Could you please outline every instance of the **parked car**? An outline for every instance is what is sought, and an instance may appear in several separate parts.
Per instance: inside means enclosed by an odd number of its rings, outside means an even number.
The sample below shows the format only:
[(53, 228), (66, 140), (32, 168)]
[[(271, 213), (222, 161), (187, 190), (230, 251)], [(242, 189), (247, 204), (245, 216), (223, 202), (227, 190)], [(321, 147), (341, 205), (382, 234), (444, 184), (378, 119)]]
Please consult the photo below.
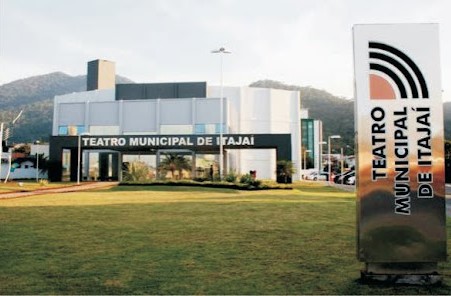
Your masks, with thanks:
[(349, 185), (355, 185), (356, 178), (354, 174), (353, 176), (351, 176), (346, 180), (346, 184)]
[(305, 178), (307, 180), (316, 180), (318, 175), (318, 172), (315, 171), (311, 172), (312, 173), (306, 175)]
[(327, 173), (321, 172), (313, 172), (306, 176), (307, 181), (308, 180), (318, 181), (323, 180), (327, 180)]
[(343, 177), (343, 184), (348, 184), (348, 182), (349, 178), (354, 177), (354, 185), (355, 183), (355, 171), (351, 171), (350, 174), (347, 175)]
[(334, 178), (334, 182), (338, 184), (346, 184), (346, 181), (350, 176), (355, 175), (355, 171), (354, 170), (350, 170), (350, 171), (345, 172), (341, 174), (335, 176)]
[(320, 172), (318, 175), (317, 180), (327, 181), (329, 180), (328, 176), (328, 172)]

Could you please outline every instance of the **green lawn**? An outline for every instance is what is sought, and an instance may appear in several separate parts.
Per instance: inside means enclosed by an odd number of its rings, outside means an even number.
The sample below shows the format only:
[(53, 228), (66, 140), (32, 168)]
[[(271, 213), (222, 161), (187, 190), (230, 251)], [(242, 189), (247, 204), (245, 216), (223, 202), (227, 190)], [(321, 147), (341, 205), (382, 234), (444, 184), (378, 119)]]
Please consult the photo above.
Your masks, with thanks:
[(70, 182), (52, 183), (42, 184), (33, 180), (28, 180), (26, 181), (10, 181), (5, 184), (4, 181), (0, 182), (0, 193), (23, 192), (33, 191), (35, 190), (55, 188), (62, 187), (70, 186), (76, 184)]
[[(355, 259), (355, 194), (316, 185), (299, 185), (296, 190), (283, 190), (248, 192), (220, 189), (171, 187), (117, 187), (102, 191), (48, 195), (0, 201), (0, 294), (451, 294), (451, 263), (440, 263), (441, 273), (445, 274), (445, 285), (438, 287), (392, 287), (359, 284), (359, 270), (364, 266)], [(451, 235), (451, 223), (447, 232)]]

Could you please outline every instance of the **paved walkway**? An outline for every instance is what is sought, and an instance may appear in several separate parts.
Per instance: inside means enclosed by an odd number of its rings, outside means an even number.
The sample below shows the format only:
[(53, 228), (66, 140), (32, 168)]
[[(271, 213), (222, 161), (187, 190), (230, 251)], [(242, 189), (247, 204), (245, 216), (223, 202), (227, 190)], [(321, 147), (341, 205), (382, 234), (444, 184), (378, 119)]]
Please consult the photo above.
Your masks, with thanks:
[(79, 185), (75, 185), (56, 188), (52, 188), (40, 189), (34, 191), (22, 192), (0, 193), (0, 199), (5, 199), (25, 197), (37, 195), (49, 194), (54, 193), (66, 193), (71, 192), (91, 190), (93, 189), (108, 188), (115, 186), (119, 183), (117, 182), (84, 182)]

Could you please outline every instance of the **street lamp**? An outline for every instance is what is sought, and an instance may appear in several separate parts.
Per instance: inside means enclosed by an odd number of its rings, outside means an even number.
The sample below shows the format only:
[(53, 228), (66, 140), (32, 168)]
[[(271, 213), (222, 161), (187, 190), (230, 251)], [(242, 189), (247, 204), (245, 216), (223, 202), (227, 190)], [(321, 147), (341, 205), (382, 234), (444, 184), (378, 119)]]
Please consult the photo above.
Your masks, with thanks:
[(341, 174), (342, 178), (341, 176), (342, 186), (344, 183), (344, 160), (343, 147), (341, 147), (341, 166), (340, 170)]
[(223, 150), (223, 55), (226, 54), (230, 54), (231, 52), (226, 50), (223, 46), (217, 50), (210, 51), (212, 52), (210, 53), (219, 54), (220, 56), (220, 153), (219, 168), (220, 180), (224, 179), (223, 178), (223, 157), (224, 159)]
[(328, 182), (330, 185), (331, 173), (331, 147), (330, 140), (333, 139), (338, 139), (342, 137), (339, 135), (333, 135), (328, 137)]
[(80, 183), (80, 175), (81, 157), (81, 137), (84, 136), (90, 135), (90, 133), (86, 132), (84, 133), (80, 133), (78, 136), (78, 151), (77, 168), (77, 185), (81, 184)]
[[(5, 132), (3, 129), (3, 124), (2, 122), (1, 127), (2, 139), (1, 140), (6, 142), (8, 139), (10, 135), (10, 129), (11, 131), (14, 125), (21, 116), (23, 112), (23, 110), (22, 109), (16, 117), (15, 117), (11, 123), (11, 130), (10, 128), (6, 128)], [(8, 161), (9, 165), (7, 174), (5, 178), (4, 183), (7, 183), (8, 179), (10, 175), (12, 163), (12, 149), (9, 149), (8, 147), (8, 154), (9, 152)], [(0, 168), (1, 166), (1, 151), (0, 153)], [(2, 144), (0, 144), (1, 148), (0, 146), (2, 152), (3, 149)], [(5, 135), (2, 134), (5, 133)], [(1, 174), (1, 169), (0, 172)]]
[(320, 141), (319, 144), (319, 156), (318, 167), (318, 171), (321, 172), (323, 170), (322, 167), (323, 152), (322, 145), (326, 144), (328, 143), (324, 141)]
[(36, 182), (39, 182), (39, 153), (38, 153), (39, 151), (38, 146), (39, 148), (40, 141), (36, 140), (38, 141), (35, 141), (34, 143), (36, 146)]

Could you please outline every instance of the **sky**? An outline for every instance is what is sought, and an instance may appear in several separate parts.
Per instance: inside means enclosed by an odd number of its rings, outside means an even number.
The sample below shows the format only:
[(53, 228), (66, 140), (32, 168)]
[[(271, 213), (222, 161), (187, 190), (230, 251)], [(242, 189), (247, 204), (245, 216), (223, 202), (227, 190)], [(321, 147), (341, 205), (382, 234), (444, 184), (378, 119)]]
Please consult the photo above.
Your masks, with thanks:
[(243, 86), (261, 79), (270, 79), (289, 84), (319, 88), (338, 96), (353, 98), (353, 71), (352, 28), (354, 24), (393, 23), (438, 23), (440, 27), (440, 50), (443, 97), (444, 101), (451, 101), (451, 0), (228, 0), (0, 0), (0, 85), (22, 78), (59, 71), (72, 75), (86, 75), (87, 62), (96, 59), (104, 59), (116, 62), (116, 73), (137, 82), (206, 81), (210, 85), (220, 85), (220, 57), (210, 52), (223, 46), (232, 53), (224, 56), (223, 65), (224, 85)]

